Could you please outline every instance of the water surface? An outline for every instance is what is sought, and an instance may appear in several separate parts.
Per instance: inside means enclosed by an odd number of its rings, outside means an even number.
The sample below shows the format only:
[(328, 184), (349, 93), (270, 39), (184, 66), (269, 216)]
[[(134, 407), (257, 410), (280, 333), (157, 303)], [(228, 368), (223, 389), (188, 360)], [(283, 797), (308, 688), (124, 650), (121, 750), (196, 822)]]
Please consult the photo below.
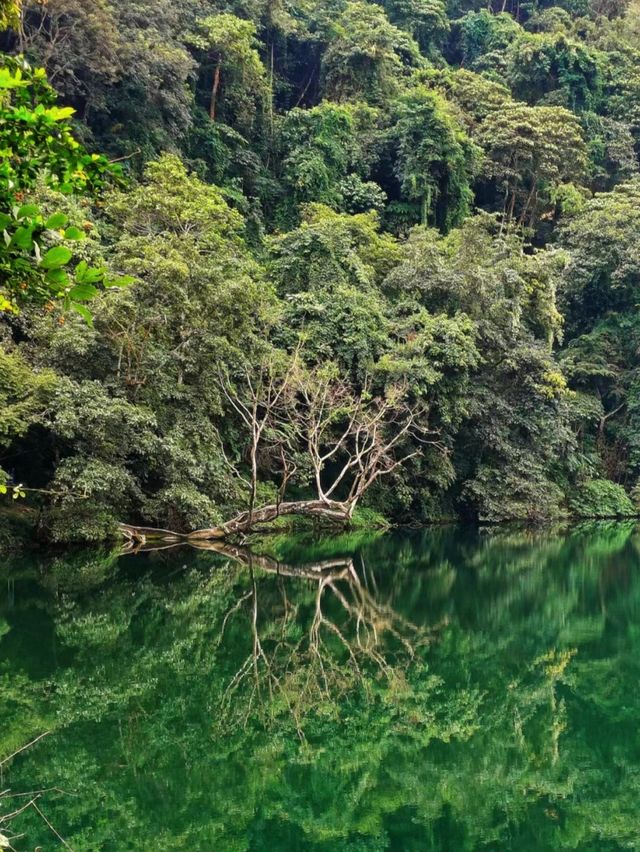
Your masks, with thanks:
[(24, 835), (12, 843), (19, 850), (64, 848), (55, 831), (75, 850), (459, 850), (615, 850), (640, 848), (640, 534), (634, 525), (613, 523), (544, 531), (478, 530), (454, 527), (378, 537), (350, 536), (319, 541), (277, 540), (271, 545), (279, 561), (182, 549), (125, 557), (94, 551), (15, 559), (0, 569), (0, 761), (43, 733), (47, 735), (0, 768), (0, 818), (32, 800), (25, 794), (43, 790), (35, 804), (0, 826), (0, 832)]

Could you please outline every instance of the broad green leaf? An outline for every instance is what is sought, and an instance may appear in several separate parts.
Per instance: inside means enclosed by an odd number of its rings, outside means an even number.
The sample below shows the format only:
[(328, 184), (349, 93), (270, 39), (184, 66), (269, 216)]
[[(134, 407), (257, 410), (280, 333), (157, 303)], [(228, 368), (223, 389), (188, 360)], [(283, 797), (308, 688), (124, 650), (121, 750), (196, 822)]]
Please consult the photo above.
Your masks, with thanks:
[(50, 117), (55, 121), (63, 121), (73, 116), (75, 112), (75, 109), (71, 107), (52, 107), (46, 110), (45, 109), (45, 114)]
[(93, 318), (91, 312), (83, 305), (74, 302), (70, 306), (72, 310), (79, 314), (86, 322), (91, 328), (93, 325)]
[(72, 253), (67, 247), (61, 246), (55, 246), (47, 251), (42, 260), (41, 265), (46, 269), (54, 269), (66, 265), (72, 259)]
[(69, 284), (69, 277), (66, 271), (60, 268), (49, 269), (46, 275), (46, 281), (61, 288)]
[(31, 250), (33, 246), (32, 228), (21, 226), (15, 232), (11, 240), (11, 244), (23, 250)]
[(88, 265), (86, 260), (82, 260), (77, 264), (75, 271), (75, 277), (78, 282), (82, 282), (85, 280), (85, 276), (88, 269)]
[(53, 214), (46, 220), (45, 225), (46, 229), (56, 230), (65, 227), (68, 221), (68, 217), (64, 214), (59, 212)]
[(104, 276), (104, 268), (89, 267), (86, 261), (82, 260), (77, 266), (75, 272), (75, 278), (78, 283), (96, 283), (101, 281)]
[(84, 239), (85, 235), (82, 230), (75, 226), (71, 226), (66, 229), (64, 237), (68, 240), (76, 241)]
[(76, 301), (86, 301), (95, 297), (99, 292), (97, 288), (91, 284), (85, 283), (77, 284), (69, 291), (69, 299)]
[(0, 89), (10, 89), (28, 86), (28, 81), (21, 79), (21, 73), (18, 69), (14, 75), (8, 68), (0, 68)]
[(31, 218), (38, 215), (40, 211), (37, 205), (31, 204), (26, 204), (21, 206), (17, 212), (16, 217), (19, 219), (27, 218)]

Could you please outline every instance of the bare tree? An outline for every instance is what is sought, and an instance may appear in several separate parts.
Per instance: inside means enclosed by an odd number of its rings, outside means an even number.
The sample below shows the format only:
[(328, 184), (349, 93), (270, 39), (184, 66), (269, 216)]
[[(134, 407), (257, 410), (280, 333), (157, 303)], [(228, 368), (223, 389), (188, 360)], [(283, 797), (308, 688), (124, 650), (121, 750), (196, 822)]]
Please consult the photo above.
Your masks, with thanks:
[(240, 377), (241, 392), (232, 384), (227, 374), (220, 373), (220, 385), (224, 395), (233, 409), (239, 416), (249, 435), (250, 491), (248, 516), (249, 525), (253, 525), (253, 515), (257, 493), (260, 451), (276, 448), (283, 459), (285, 486), (290, 476), (290, 441), (285, 414), (293, 376), (297, 368), (299, 354), (297, 350), (284, 373), (278, 370), (278, 366), (270, 359), (265, 358), (257, 371), (247, 366), (242, 370)]
[[(203, 529), (183, 535), (169, 531), (121, 525), (124, 536), (139, 542), (151, 538), (200, 540), (221, 539), (245, 533), (287, 515), (315, 517), (336, 523), (349, 523), (360, 500), (374, 483), (422, 453), (427, 445), (446, 451), (437, 433), (429, 429), (427, 407), (410, 403), (407, 385), (397, 384), (374, 396), (369, 378), (358, 393), (331, 365), (308, 370), (297, 351), (285, 367), (266, 362), (257, 370), (243, 369), (232, 379), (227, 375), (220, 375), (221, 388), (232, 410), (239, 416), (248, 436), (247, 459), (250, 471), (248, 480), (228, 458), (227, 463), (248, 488), (248, 509), (220, 526)], [(256, 506), (260, 460), (269, 459), (279, 467), (280, 483), (278, 501)], [(287, 487), (295, 477), (314, 492), (307, 500), (286, 500)], [(300, 480), (300, 456), (304, 458), (305, 478)]]

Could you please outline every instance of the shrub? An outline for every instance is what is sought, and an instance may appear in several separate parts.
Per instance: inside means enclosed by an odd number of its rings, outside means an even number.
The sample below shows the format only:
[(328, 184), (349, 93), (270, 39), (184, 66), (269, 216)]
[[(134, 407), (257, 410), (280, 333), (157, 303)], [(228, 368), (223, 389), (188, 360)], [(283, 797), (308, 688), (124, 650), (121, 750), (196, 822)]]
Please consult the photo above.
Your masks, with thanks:
[(585, 481), (569, 500), (570, 509), (572, 514), (579, 517), (598, 517), (631, 516), (637, 514), (637, 511), (628, 495), (622, 486), (611, 481), (602, 479)]

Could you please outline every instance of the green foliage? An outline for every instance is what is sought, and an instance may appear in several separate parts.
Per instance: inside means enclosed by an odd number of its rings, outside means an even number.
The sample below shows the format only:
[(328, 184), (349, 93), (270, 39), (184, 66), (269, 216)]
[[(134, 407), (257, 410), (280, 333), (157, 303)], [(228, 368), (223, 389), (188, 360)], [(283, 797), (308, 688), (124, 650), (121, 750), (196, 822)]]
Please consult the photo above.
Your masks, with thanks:
[(398, 107), (398, 119), (393, 132), (398, 142), (396, 169), (404, 197), (419, 203), (421, 224), (432, 222), (445, 231), (461, 223), (469, 212), (472, 200), (471, 181), (480, 161), (479, 150), (467, 137), (444, 98), (424, 87), (418, 87), (402, 98)]
[(490, 114), (479, 128), (477, 140), (486, 152), (485, 175), (495, 181), (503, 200), (503, 211), (508, 220), (517, 218), (520, 224), (534, 225), (541, 214), (548, 211), (553, 191), (559, 185), (571, 182), (581, 183), (586, 167), (586, 150), (580, 126), (575, 116), (563, 107), (531, 107), (513, 102)]
[(636, 231), (638, 220), (638, 185), (634, 182), (616, 187), (613, 192), (598, 195), (586, 203), (583, 208), (563, 229), (563, 241), (570, 253), (571, 261), (567, 268), (560, 291), (561, 301), (572, 338), (562, 357), (573, 388), (591, 397), (593, 404), (585, 409), (580, 428), (585, 451), (592, 457), (591, 469), (603, 472), (617, 482), (624, 482), (630, 474), (636, 477), (640, 458), (637, 438), (638, 418), (638, 346), (640, 342), (636, 307), (638, 295), (638, 265)]
[(450, 28), (445, 5), (441, 0), (386, 0), (383, 4), (387, 14), (392, 22), (410, 33), (419, 45), (424, 54), (435, 59)]
[(507, 77), (515, 97), (530, 103), (542, 103), (567, 107), (575, 111), (596, 109), (600, 104), (602, 81), (599, 56), (579, 42), (573, 41), (561, 33), (546, 34), (524, 34), (514, 41), (509, 51)]
[(442, 74), (437, 81), (438, 86), (443, 89), (448, 99), (459, 108), (461, 119), (469, 131), (475, 131), (486, 118), (493, 113), (501, 110), (511, 102), (510, 92), (504, 84), (490, 80), (486, 77), (461, 68), (451, 73)]
[(363, 180), (378, 158), (382, 134), (378, 126), (380, 112), (364, 103), (336, 104), (324, 101), (316, 107), (304, 110), (295, 108), (288, 112), (279, 125), (279, 145), (281, 149), (281, 176), (284, 198), (278, 207), (278, 219), (286, 228), (298, 223), (301, 206), (311, 202), (318, 202), (350, 213), (365, 212), (372, 209), (383, 210), (386, 200), (385, 192), (374, 182)]
[(196, 3), (186, 2), (178, 5), (159, 0), (49, 0), (46, 4), (30, 0), (25, 5), (22, 31), (16, 45), (43, 64), (65, 102), (72, 104), (91, 128), (91, 136), (99, 139), (99, 147), (120, 156), (131, 156), (138, 165), (164, 148), (175, 146), (176, 140), (189, 127), (194, 100), (191, 84), (196, 65), (185, 43), (187, 32), (195, 29)]
[(379, 219), (374, 212), (352, 216), (335, 213), (324, 206), (313, 204), (305, 209), (303, 222), (299, 228), (272, 241), (271, 250), (270, 273), (281, 295), (285, 296), (283, 326), (276, 334), (276, 340), (292, 349), (300, 337), (309, 355), (318, 361), (337, 360), (341, 367), (362, 377), (387, 347), (388, 324), (387, 307), (378, 286), (399, 256), (399, 249), (395, 240), (388, 235), (379, 233)]
[[(393, 385), (427, 413), (434, 440), (424, 447), (412, 433), (402, 445), (410, 459), (368, 495), (368, 504), (394, 521), (415, 521), (463, 512), (475, 518), (546, 517), (565, 513), (568, 497), (582, 482), (601, 479), (628, 486), (640, 478), (640, 380), (638, 376), (638, 153), (640, 142), (640, 27), (636, 5), (617, 0), (482, 4), (477, 0), (290, 0), (286, 3), (143, 0), (28, 0), (2, 5), (3, 49), (0, 76), (0, 341), (33, 375), (55, 374), (58, 390), (44, 420), (31, 409), (5, 449), (15, 481), (37, 489), (49, 535), (69, 538), (106, 536), (118, 516), (187, 529), (209, 524), (246, 507), (249, 446), (243, 421), (220, 385), (222, 375), (264, 374), (302, 348), (310, 370), (330, 362), (351, 394), (385, 395)], [(267, 499), (279, 493), (277, 455), (271, 434), (257, 461), (259, 492)], [(95, 439), (61, 427), (73, 411), (95, 423)], [(104, 440), (110, 429), (134, 427), (127, 451)], [(295, 496), (304, 498), (305, 454), (296, 446)], [(92, 392), (100, 409), (89, 411)]]
[(485, 520), (495, 520), (516, 517), (542, 517), (561, 513), (562, 490), (554, 486), (555, 466), (571, 445), (565, 379), (554, 362), (550, 345), (560, 333), (562, 320), (555, 303), (555, 292), (566, 260), (562, 255), (549, 250), (535, 254), (525, 252), (522, 239), (515, 234), (498, 234), (495, 219), (485, 215), (468, 221), (463, 228), (442, 239), (427, 230), (416, 230), (406, 246), (404, 261), (389, 276), (386, 283), (400, 293), (403, 289), (421, 301), (432, 313), (444, 312), (453, 317), (463, 314), (471, 319), (479, 358), (474, 362), (468, 386), (457, 405), (459, 450), (452, 455), (457, 471), (456, 492), (461, 506)]
[(31, 190), (38, 179), (44, 179), (64, 192), (92, 190), (102, 187), (107, 176), (113, 171), (105, 157), (87, 153), (73, 135), (70, 119), (74, 112), (72, 108), (58, 106), (56, 93), (48, 83), (43, 69), (32, 69), (26, 62), (3, 57), (0, 72), (0, 147), (3, 162), (0, 166), (0, 203), (4, 206), (15, 199), (17, 194)]
[(389, 523), (382, 513), (374, 509), (368, 507), (360, 506), (355, 511), (351, 523), (352, 528), (358, 530), (384, 530), (389, 528)]
[(522, 33), (522, 29), (510, 15), (503, 12), (495, 15), (485, 9), (475, 12), (470, 12), (455, 23), (454, 36), (455, 49), (459, 56), (461, 66), (477, 72), (489, 72), (490, 76), (500, 79), (500, 75), (505, 73), (507, 64), (506, 51), (510, 44)]
[(21, 50), (28, 56), (37, 56), (46, 68), (49, 79), (55, 82), (55, 86), (64, 103), (73, 105), (81, 116), (91, 114), (95, 118), (107, 108), (109, 88), (117, 84), (127, 63), (127, 51), (132, 48), (122, 43), (117, 12), (113, 4), (98, 0), (49, 0), (45, 4), (34, 0), (27, 0), (24, 5), (23, 18), (19, 42)]
[(85, 233), (60, 212), (44, 217), (37, 204), (24, 202), (39, 180), (63, 193), (80, 192), (97, 192), (118, 171), (101, 155), (88, 153), (74, 137), (70, 122), (74, 109), (57, 107), (55, 92), (48, 83), (43, 69), (32, 70), (25, 62), (4, 58), (0, 70), (0, 150), (3, 154), (0, 175), (0, 312), (17, 312), (19, 304), (31, 301), (42, 303), (62, 298), (65, 310), (73, 309), (90, 323), (92, 315), (83, 303), (97, 294), (97, 283), (105, 286), (126, 284), (124, 279), (109, 279), (105, 268), (91, 268), (82, 260), (71, 274), (66, 269), (74, 254), (67, 246), (53, 244), (55, 231), (58, 238), (72, 243), (82, 239)]
[(372, 212), (353, 216), (336, 213), (321, 205), (312, 204), (306, 208), (303, 222), (299, 228), (285, 235), (274, 237), (272, 244), (273, 259), (271, 268), (276, 282), (290, 294), (316, 289), (320, 289), (336, 280), (357, 285), (359, 289), (366, 289), (381, 282), (400, 256), (397, 241), (391, 236), (380, 232), (379, 216)]
[(7, 448), (16, 437), (24, 434), (37, 419), (41, 417), (55, 382), (55, 378), (49, 370), (41, 373), (34, 372), (17, 352), (10, 352), (0, 349), (0, 440), (2, 448)]
[(640, 183), (636, 181), (616, 186), (612, 192), (599, 194), (587, 203), (577, 216), (567, 222), (563, 230), (563, 242), (571, 252), (572, 260), (562, 292), (564, 305), (571, 331), (585, 328), (611, 311), (628, 311), (635, 307), (638, 297), (638, 257), (636, 236), (640, 221)]
[(80, 330), (77, 325), (43, 324), (40, 333), (51, 354), (47, 360), (68, 377), (51, 406), (49, 431), (61, 456), (51, 486), (57, 494), (48, 522), (54, 538), (100, 538), (126, 513), (141, 513), (161, 524), (183, 528), (208, 524), (221, 517), (220, 506), (239, 500), (239, 486), (219, 449), (224, 421), (218, 371), (261, 348), (265, 331), (278, 314), (268, 287), (262, 283), (260, 269), (250, 257), (242, 235), (242, 217), (229, 207), (220, 190), (191, 176), (177, 158), (169, 155), (148, 166), (144, 182), (133, 192), (112, 195), (106, 211), (120, 234), (112, 250), (118, 266), (135, 276), (135, 284), (124, 290), (112, 290), (94, 306), (95, 329)]
[[(16, 351), (10, 352), (0, 346), (0, 448), (5, 454), (17, 439), (24, 437), (30, 429), (43, 422), (47, 405), (50, 400), (56, 384), (56, 377), (50, 370), (34, 371)], [(10, 491), (14, 498), (25, 496), (16, 482), (10, 484), (10, 478), (0, 465), (0, 494), (6, 494)]]
[(608, 480), (590, 480), (583, 483), (570, 498), (570, 508), (573, 515), (580, 517), (599, 518), (636, 516), (637, 512), (636, 508), (622, 486)]
[(634, 177), (638, 171), (638, 161), (635, 151), (635, 141), (629, 124), (623, 121), (587, 113), (583, 119), (588, 151), (591, 167), (591, 181), (593, 188), (599, 191), (607, 190)]
[(398, 78), (408, 73), (412, 67), (419, 67), (422, 63), (418, 46), (410, 36), (391, 24), (385, 14), (378, 6), (363, 2), (349, 2), (335, 24), (330, 41), (322, 60), (323, 92), (327, 98), (339, 102), (361, 98), (373, 104), (387, 103), (392, 95), (398, 90)]
[(64, 311), (72, 310), (79, 314), (91, 325), (92, 316), (85, 304), (97, 295), (100, 287), (124, 287), (133, 280), (125, 276), (111, 276), (105, 266), (97, 267), (89, 266), (83, 258), (70, 270), (69, 265), (73, 258), (71, 246), (86, 237), (85, 231), (70, 223), (65, 213), (57, 212), (45, 217), (35, 203), (12, 207), (10, 213), (0, 215), (0, 229), (4, 236), (4, 244), (0, 243), (0, 311), (18, 313), (19, 306), (29, 302), (44, 303), (51, 309), (54, 300), (59, 300)]
[(19, 21), (21, 6), (21, 0), (2, 0), (0, 7), (0, 31), (4, 31), (11, 26), (16, 26)]
[(324, 102), (310, 110), (292, 109), (283, 120), (280, 129), (280, 139), (283, 150), (282, 173), (283, 184), (286, 192), (285, 209), (291, 211), (287, 218), (292, 219), (298, 213), (300, 203), (318, 202), (334, 207), (340, 206), (342, 202), (341, 183), (354, 164), (357, 156), (356, 127), (353, 110), (349, 107)]
[[(193, 38), (194, 45), (207, 53), (208, 61), (201, 72), (211, 78), (211, 93), (209, 103), (209, 113), (211, 120), (215, 120), (219, 106), (218, 101), (221, 91), (223, 95), (222, 113), (227, 123), (245, 132), (249, 131), (255, 119), (256, 108), (263, 108), (267, 95), (266, 73), (257, 50), (256, 27), (249, 21), (243, 20), (231, 14), (219, 14), (199, 20), (199, 34)], [(210, 74), (207, 66), (211, 64)]]

